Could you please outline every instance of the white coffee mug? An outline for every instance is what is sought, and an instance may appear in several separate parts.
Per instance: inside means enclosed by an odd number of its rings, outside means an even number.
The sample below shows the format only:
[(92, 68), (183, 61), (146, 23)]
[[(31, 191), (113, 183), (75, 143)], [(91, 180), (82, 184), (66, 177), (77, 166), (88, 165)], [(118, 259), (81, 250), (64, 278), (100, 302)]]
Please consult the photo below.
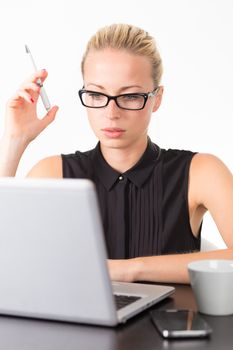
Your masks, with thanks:
[(200, 261), (195, 261), (188, 264), (188, 270), (190, 278), (190, 282), (192, 287), (197, 304), (198, 310), (204, 314), (220, 316), (233, 314), (233, 260), (198, 260)]

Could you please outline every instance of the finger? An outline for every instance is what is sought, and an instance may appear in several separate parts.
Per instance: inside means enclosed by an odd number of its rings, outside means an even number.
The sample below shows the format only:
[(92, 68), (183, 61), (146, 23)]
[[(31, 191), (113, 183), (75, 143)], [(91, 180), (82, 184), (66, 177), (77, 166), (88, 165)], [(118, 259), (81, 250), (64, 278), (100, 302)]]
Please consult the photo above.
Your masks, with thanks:
[(42, 86), (43, 82), (44, 82), (48, 75), (48, 73), (44, 68), (43, 70), (37, 71), (34, 73), (34, 76), (32, 76), (32, 82), (36, 83), (37, 85)]
[(25, 83), (20, 86), (20, 90), (24, 90), (28, 92), (32, 91), (38, 93), (39, 93), (40, 89), (41, 89), (39, 85), (37, 83), (29, 82), (27, 83)]
[(53, 106), (45, 116), (43, 119), (41, 119), (42, 130), (46, 128), (48, 125), (54, 121), (56, 114), (59, 108), (58, 106)]
[(31, 82), (36, 83), (38, 82), (38, 79), (40, 79), (42, 83), (43, 83), (46, 78), (47, 78), (48, 74), (48, 72), (44, 69), (36, 71), (25, 80), (22, 85), (26, 84)]
[(25, 101), (31, 104), (35, 102), (32, 96), (27, 92), (23, 90), (18, 90), (12, 97), (8, 102), (8, 106), (13, 107), (15, 107), (24, 101)]
[(30, 103), (34, 103), (35, 101), (35, 100), (32, 95), (28, 92), (24, 90), (19, 90), (18, 93), (19, 96), (25, 100)]
[(25, 91), (30, 94), (33, 100), (36, 101), (38, 100), (41, 88), (38, 84), (30, 82), (28, 83), (26, 83), (22, 85), (21, 86), (19, 90), (24, 91)]

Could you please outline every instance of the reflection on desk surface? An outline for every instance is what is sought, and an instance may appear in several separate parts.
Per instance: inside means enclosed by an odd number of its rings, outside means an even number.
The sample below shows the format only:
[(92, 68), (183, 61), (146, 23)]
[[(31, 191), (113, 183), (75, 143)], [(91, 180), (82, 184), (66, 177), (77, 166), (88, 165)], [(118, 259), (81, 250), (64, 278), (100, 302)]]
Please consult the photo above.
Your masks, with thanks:
[(114, 329), (101, 327), (89, 326), (48, 321), (42, 321), (31, 319), (4, 317), (0, 317), (0, 330), (1, 348), (5, 350), (11, 349), (36, 350), (92, 350), (117, 350), (117, 334)]

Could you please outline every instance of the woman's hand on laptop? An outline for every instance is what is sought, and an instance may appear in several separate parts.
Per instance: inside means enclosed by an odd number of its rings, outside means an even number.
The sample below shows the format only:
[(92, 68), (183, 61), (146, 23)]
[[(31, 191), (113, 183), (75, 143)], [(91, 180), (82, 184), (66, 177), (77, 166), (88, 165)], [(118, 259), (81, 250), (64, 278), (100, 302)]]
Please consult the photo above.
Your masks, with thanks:
[(37, 113), (37, 103), (41, 87), (38, 83), (38, 78), (43, 83), (47, 77), (48, 73), (44, 70), (40, 70), (35, 72), (32, 76), (22, 83), (17, 91), (9, 100), (6, 106), (5, 121), (5, 130), (4, 137), (13, 138), (23, 142), (27, 145), (29, 143), (43, 130), (54, 120), (58, 107), (56, 106), (52, 107), (48, 112), (43, 118), (38, 118)]

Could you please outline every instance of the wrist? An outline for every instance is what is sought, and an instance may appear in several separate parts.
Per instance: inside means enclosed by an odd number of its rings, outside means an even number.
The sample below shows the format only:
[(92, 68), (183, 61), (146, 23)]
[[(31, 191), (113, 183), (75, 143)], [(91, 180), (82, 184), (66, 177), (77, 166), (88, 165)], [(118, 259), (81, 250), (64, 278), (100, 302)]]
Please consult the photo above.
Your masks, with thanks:
[(27, 147), (28, 143), (27, 141), (21, 138), (11, 137), (13, 136), (4, 135), (0, 141), (0, 176), (14, 176), (17, 170), (18, 165), (23, 153)]
[(10, 136), (5, 134), (2, 138), (0, 142), (1, 162), (6, 157), (7, 160), (16, 160), (20, 157), (21, 157), (23, 153), (27, 147), (29, 143), (25, 138), (21, 137)]
[(138, 258), (133, 258), (128, 260), (130, 265), (129, 268), (131, 279), (133, 281), (138, 281), (142, 280), (141, 278), (144, 264), (143, 262), (143, 258), (141, 257), (136, 257)]
[(20, 148), (24, 149), (27, 147), (30, 142), (26, 137), (20, 136), (11, 135), (6, 133), (4, 133), (1, 139), (1, 146), (4, 145), (6, 149), (11, 149), (16, 147), (22, 149)]

